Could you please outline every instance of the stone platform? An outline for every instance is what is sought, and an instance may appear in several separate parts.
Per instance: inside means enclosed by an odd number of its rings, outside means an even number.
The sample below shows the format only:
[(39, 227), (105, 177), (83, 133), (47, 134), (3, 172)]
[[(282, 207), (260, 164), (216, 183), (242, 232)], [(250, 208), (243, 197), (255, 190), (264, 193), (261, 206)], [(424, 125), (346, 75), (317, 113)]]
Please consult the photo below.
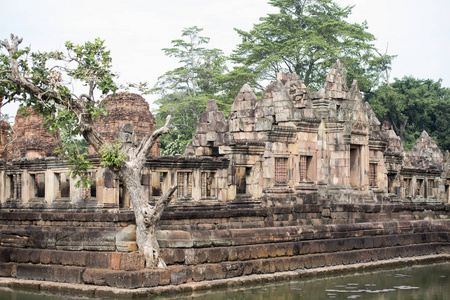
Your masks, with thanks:
[(328, 206), (313, 204), (283, 207), (240, 209), (217, 206), (208, 210), (206, 206), (188, 207), (171, 207), (162, 216), (157, 234), (163, 258), (168, 265), (167, 269), (146, 269), (143, 256), (132, 250), (136, 248), (132, 231), (134, 216), (132, 211), (112, 210), (88, 211), (62, 210), (48, 211), (0, 210), (0, 277), (29, 282), (39, 286), (44, 282), (74, 285), (80, 290), (88, 289), (92, 293), (110, 288), (128, 291), (127, 295), (136, 295), (137, 291), (174, 291), (195, 286), (206, 288), (212, 283), (245, 280), (251, 282), (250, 278), (277, 278), (281, 274), (300, 274), (320, 268), (331, 269), (345, 268), (358, 264), (376, 264), (392, 260), (419, 260), (428, 258), (448, 260), (450, 253), (449, 233), (450, 221), (436, 219), (448, 215), (449, 205), (433, 206), (415, 204), (407, 205), (354, 205), (344, 204)]

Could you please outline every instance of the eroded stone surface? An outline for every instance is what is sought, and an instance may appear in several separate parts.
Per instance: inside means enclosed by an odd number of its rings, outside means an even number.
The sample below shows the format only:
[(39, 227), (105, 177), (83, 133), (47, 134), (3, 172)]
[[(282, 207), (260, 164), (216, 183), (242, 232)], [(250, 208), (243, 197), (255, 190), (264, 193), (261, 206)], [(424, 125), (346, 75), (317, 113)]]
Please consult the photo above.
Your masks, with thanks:
[[(132, 143), (136, 144), (140, 142), (144, 136), (154, 131), (156, 125), (155, 120), (149, 109), (149, 105), (142, 96), (131, 93), (118, 93), (115, 95), (110, 95), (101, 102), (107, 106), (107, 116), (101, 116), (96, 123), (96, 127), (99, 132), (108, 143), (113, 144), (119, 138), (118, 134), (121, 128), (125, 124), (131, 124), (134, 129), (134, 135)], [(153, 156), (159, 156), (159, 142), (152, 149), (150, 155)], [(89, 153), (93, 154), (95, 151), (89, 146)]]
[(11, 142), (8, 145), (6, 149), (8, 160), (23, 158), (42, 158), (52, 156), (56, 156), (55, 149), (61, 146), (59, 139), (59, 131), (57, 128), (52, 135), (43, 126), (44, 121), (42, 117), (34, 113), (33, 108), (27, 108), (23, 114), (19, 113), (16, 115), (13, 130), (9, 138)]

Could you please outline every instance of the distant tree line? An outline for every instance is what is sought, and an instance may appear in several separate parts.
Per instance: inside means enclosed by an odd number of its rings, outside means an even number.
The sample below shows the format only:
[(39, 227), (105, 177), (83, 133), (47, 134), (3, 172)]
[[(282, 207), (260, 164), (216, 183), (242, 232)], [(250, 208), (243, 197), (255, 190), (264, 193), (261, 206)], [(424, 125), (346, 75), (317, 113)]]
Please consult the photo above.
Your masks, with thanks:
[(448, 88), (441, 87), (441, 81), (424, 80), (408, 77), (397, 79), (390, 85), (388, 75), (391, 69), (391, 63), (395, 56), (381, 53), (373, 44), (375, 37), (367, 31), (367, 23), (351, 23), (347, 21), (354, 7), (342, 7), (330, 0), (270, 0), (270, 4), (279, 11), (260, 18), (260, 22), (249, 31), (235, 29), (242, 39), (230, 56), (225, 56), (222, 50), (206, 48), (210, 38), (201, 36), (202, 29), (195, 26), (183, 29), (180, 39), (172, 40), (172, 47), (163, 49), (165, 54), (178, 59), (178, 67), (163, 74), (151, 91), (159, 95), (156, 117), (159, 125), (163, 124), (167, 115), (171, 114), (173, 118), (171, 134), (162, 137), (162, 153), (168, 155), (183, 152), (187, 143), (191, 141), (201, 114), (205, 109), (207, 99), (215, 98), (220, 108), (227, 115), (232, 103), (240, 88), (246, 83), (253, 87), (257, 93), (262, 91), (267, 83), (274, 80), (278, 72), (296, 72), (310, 90), (316, 90), (323, 84), (328, 71), (338, 58), (342, 61), (346, 69), (348, 85), (356, 78), (365, 100), (371, 104), (380, 121), (389, 120), (397, 134), (404, 140), (405, 148), (409, 149), (423, 130), (427, 131), (435, 140), (442, 150), (450, 149), (449, 126), (450, 108)]

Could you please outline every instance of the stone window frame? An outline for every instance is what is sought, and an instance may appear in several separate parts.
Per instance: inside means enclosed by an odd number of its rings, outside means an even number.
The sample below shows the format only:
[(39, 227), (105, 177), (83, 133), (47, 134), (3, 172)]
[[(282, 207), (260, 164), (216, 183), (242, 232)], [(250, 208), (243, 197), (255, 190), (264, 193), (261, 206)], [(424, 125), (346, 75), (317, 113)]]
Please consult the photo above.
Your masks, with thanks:
[[(70, 175), (66, 175), (70, 171), (66, 170), (58, 170), (53, 172), (53, 176), (55, 177), (55, 183), (54, 187), (55, 193), (55, 199), (70, 199), (71, 195), (71, 186), (70, 182), (71, 180)], [(65, 179), (66, 179), (65, 182), (68, 186), (68, 195), (61, 193), (63, 192), (62, 188), (61, 177), (62, 174), (66, 174)]]
[(22, 189), (21, 178), (22, 174), (18, 173), (10, 173), (6, 175), (7, 182), (5, 187), (6, 189), (6, 199), (21, 199), (21, 187)]
[(403, 177), (403, 183), (404, 197), (412, 197), (411, 189), (412, 177)]
[(378, 163), (374, 162), (370, 162), (369, 164), (368, 177), (369, 182), (369, 186), (373, 187), (377, 187), (378, 186), (377, 181), (377, 175)]
[[(97, 169), (90, 169), (92, 170), (88, 170), (88, 172), (93, 182), (88, 188), (86, 188), (82, 185), (80, 185), (81, 189), (81, 194), (83, 199), (96, 200), (97, 198), (97, 188), (98, 174)], [(95, 195), (93, 197), (93, 191), (95, 191)], [(95, 176), (92, 176), (92, 174), (95, 174)]]
[[(203, 199), (209, 199), (214, 198), (216, 197), (214, 187), (216, 171), (204, 171), (202, 170), (200, 175), (201, 197)], [(208, 183), (209, 180), (209, 185)]]
[[(30, 189), (32, 193), (30, 198), (33, 199), (41, 199), (45, 198), (46, 195), (45, 174), (44, 172), (31, 172), (29, 173), (30, 181)], [(36, 176), (38, 175), (42, 175), (44, 178), (43, 184), (44, 182), (43, 192), (44, 192), (42, 196), (39, 195), (39, 190), (38, 185), (37, 187), (38, 182), (36, 182)]]
[[(251, 165), (241, 164), (239, 164), (234, 166), (235, 171), (234, 178), (235, 176), (236, 195), (244, 195), (248, 194), (248, 186), (249, 184), (248, 179), (251, 174), (253, 166)], [(238, 173), (242, 175), (239, 175), (244, 179), (239, 182), (244, 182), (243, 186), (239, 184), (238, 183)], [(241, 174), (240, 170), (243, 170), (242, 174)]]
[(315, 178), (314, 167), (314, 156), (313, 154), (305, 153), (300, 153), (299, 158), (299, 166), (298, 164), (299, 171), (298, 169), (299, 181), (301, 183), (310, 183), (314, 182)]
[(274, 158), (274, 165), (275, 173), (274, 171), (275, 179), (274, 177), (275, 183), (275, 185), (287, 185), (289, 181), (289, 172), (288, 168), (289, 162), (288, 163), (289, 157), (285, 155), (276, 155)]
[(435, 194), (436, 182), (436, 178), (427, 178), (426, 181), (426, 194), (427, 198), (429, 197), (433, 197), (437, 196)]
[(416, 177), (415, 198), (416, 197), (425, 197), (425, 191), (426, 193), (425, 185), (426, 179), (423, 177)]
[(178, 170), (177, 173), (177, 197), (180, 198), (192, 198), (193, 193), (193, 171), (191, 170)]

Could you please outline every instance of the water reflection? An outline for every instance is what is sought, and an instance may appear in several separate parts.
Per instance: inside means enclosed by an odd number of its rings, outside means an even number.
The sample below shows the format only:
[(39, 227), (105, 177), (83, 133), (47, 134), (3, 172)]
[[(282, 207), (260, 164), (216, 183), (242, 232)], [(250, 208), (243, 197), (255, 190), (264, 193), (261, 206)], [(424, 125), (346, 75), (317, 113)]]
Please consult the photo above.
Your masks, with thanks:
[[(419, 300), (428, 299), (439, 300), (450, 299), (450, 262), (414, 266), (396, 269), (390, 269), (367, 272), (361, 272), (356, 274), (304, 279), (247, 286), (239, 289), (223, 289), (211, 291), (198, 292), (194, 294), (173, 295), (169, 297), (159, 297), (156, 299), (176, 299), (185, 300), (189, 299), (202, 300), (262, 300), (270, 299), (279, 300), (302, 299), (344, 299), (395, 300)], [(0, 290), (0, 300), (54, 300), (71, 299), (67, 297), (53, 297), (8, 290)]]
[(284, 300), (295, 299), (338, 299), (409, 300), (419, 300), (427, 299), (440, 300), (450, 299), (450, 262), (421, 266), (415, 266), (398, 269), (379, 270), (372, 272), (362, 272), (354, 274), (294, 281), (273, 283), (249, 287), (236, 290), (220, 290), (181, 296), (177, 299), (214, 300), (234, 300), (247, 299), (251, 300), (274, 299)]

